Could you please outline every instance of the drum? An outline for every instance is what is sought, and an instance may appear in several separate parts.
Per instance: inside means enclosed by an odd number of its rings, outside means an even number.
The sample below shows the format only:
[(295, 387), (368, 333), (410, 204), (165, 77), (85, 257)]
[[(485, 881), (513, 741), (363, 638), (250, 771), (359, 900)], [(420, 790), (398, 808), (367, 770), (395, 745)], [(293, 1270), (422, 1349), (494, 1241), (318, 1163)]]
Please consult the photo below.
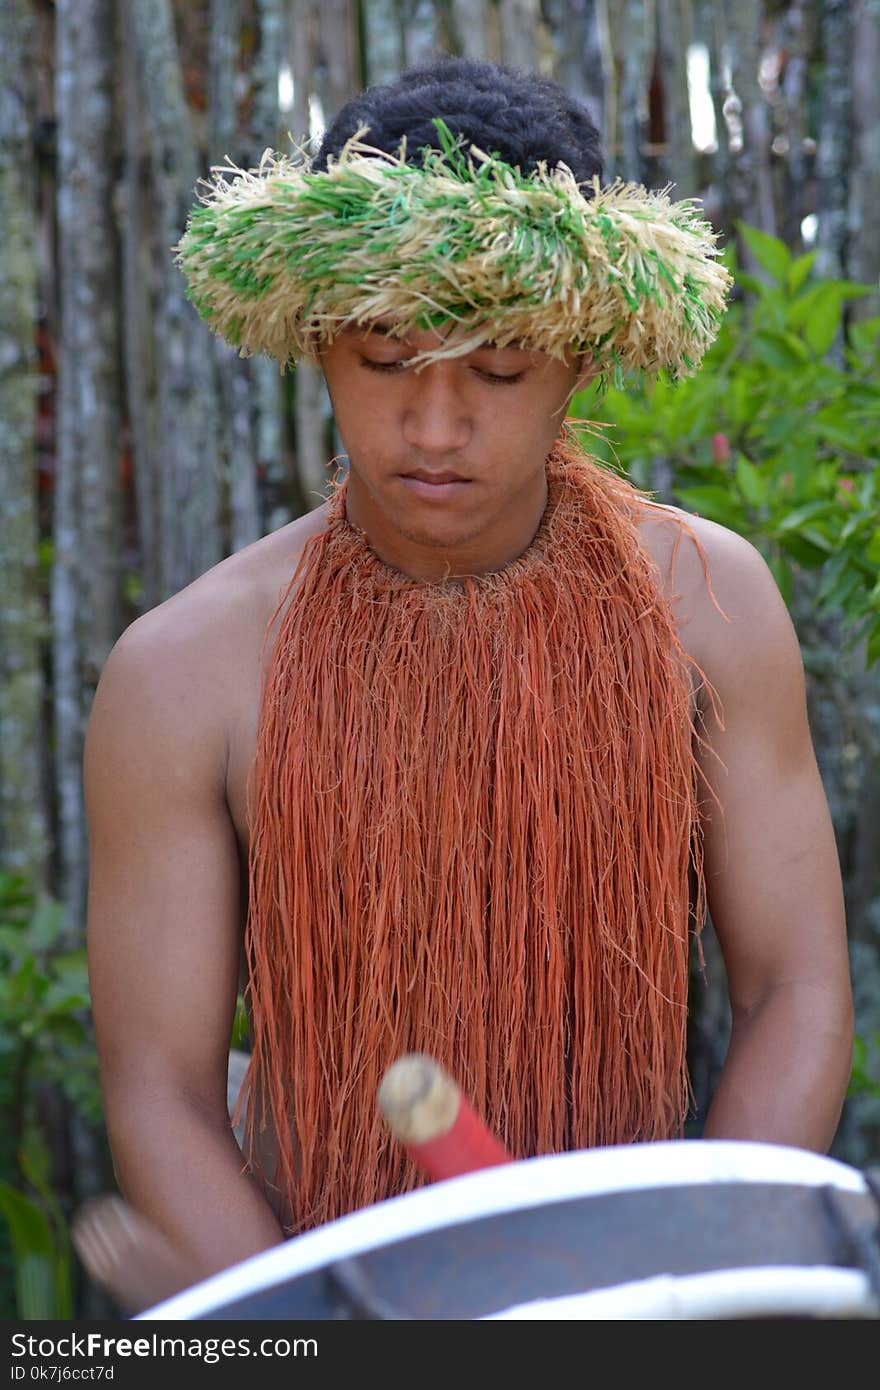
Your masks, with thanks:
[(880, 1318), (880, 1186), (875, 1175), (804, 1150), (768, 1144), (717, 1140), (683, 1140), (602, 1148), (527, 1159), (454, 1177), (368, 1207), (265, 1251), (137, 1315), (136, 1320), (556, 1319), (809, 1318)]

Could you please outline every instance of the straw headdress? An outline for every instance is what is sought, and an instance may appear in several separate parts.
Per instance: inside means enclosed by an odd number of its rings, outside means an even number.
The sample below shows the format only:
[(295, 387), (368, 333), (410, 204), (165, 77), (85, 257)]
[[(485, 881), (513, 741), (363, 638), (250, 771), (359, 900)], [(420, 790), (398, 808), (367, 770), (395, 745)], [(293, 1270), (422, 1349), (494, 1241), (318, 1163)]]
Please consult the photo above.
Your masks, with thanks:
[(501, 347), (517, 342), (561, 359), (567, 350), (590, 353), (600, 379), (618, 381), (632, 369), (654, 376), (663, 369), (674, 379), (693, 374), (716, 336), (732, 277), (717, 258), (716, 235), (693, 198), (673, 203), (667, 194), (626, 182), (579, 184), (565, 163), (549, 170), (543, 160), (530, 175), (472, 144), (466, 156), (443, 119), (434, 119), (442, 149), (423, 148), (421, 165), (406, 162), (405, 136), (395, 156), (367, 144), (363, 124), (319, 173), (303, 148), (296, 159), (266, 151), (256, 170), (216, 165), (174, 251), (187, 283), (187, 294), (211, 327), (244, 355), (268, 354), (285, 369), (302, 357), (313, 361), (342, 325), (364, 325), (380, 317), (400, 337), (413, 330), (457, 329), (454, 338), (409, 360), (416, 369), (430, 361), (467, 353), (488, 339)]

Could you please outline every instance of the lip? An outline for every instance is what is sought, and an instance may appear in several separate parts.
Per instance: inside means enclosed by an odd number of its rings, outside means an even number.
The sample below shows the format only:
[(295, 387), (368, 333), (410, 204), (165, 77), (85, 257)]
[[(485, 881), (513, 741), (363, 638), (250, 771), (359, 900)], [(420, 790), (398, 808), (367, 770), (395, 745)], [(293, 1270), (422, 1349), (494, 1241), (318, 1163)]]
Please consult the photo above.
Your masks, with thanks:
[(441, 484), (456, 481), (468, 481), (450, 470), (434, 470), (421, 468), (414, 470), (409, 475), (401, 475), (432, 483)]
[(449, 473), (439, 473), (434, 477), (426, 471), (420, 470), (418, 475), (401, 475), (401, 481), (416, 495), (439, 501), (452, 498), (469, 486), (470, 480), (461, 478)]

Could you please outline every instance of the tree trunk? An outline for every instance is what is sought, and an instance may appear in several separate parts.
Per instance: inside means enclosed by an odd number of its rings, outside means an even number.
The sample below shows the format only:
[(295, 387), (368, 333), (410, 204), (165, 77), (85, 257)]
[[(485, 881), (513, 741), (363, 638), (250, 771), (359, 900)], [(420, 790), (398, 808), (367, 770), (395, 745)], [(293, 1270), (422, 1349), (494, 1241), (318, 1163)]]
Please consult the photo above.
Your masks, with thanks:
[[(56, 7), (56, 112), (58, 136), (58, 248), (60, 267), (60, 333), (52, 597), (55, 734), (55, 774), (59, 828), (59, 896), (65, 910), (62, 942), (71, 949), (82, 946), (87, 903), (88, 849), (81, 780), (85, 726), (98, 678), (121, 625), (121, 502), (119, 420), (117, 254), (112, 198), (114, 111), (113, 78), (115, 66), (112, 0), (58, 0)], [(82, 1203), (102, 1186), (103, 1137), (72, 1110), (69, 1117), (69, 1140), (73, 1163), (73, 1201)], [(107, 1301), (97, 1289), (86, 1291), (85, 1317), (106, 1317)], [(51, 1146), (58, 1153), (57, 1135)]]
[(58, 138), (58, 220), (61, 299), (52, 595), (55, 714), (55, 772), (59, 820), (60, 879), (71, 943), (79, 944), (86, 903), (87, 847), (81, 784), (81, 764), (85, 723), (100, 672), (121, 627), (120, 545), (121, 505), (119, 444), (116, 235), (110, 206), (114, 115), (112, 96), (112, 0), (62, 0), (56, 7), (56, 107)]
[[(293, 0), (293, 22), (294, 130), (309, 132), (309, 99), (313, 91), (313, 76), (319, 64), (319, 49), (333, 52), (333, 60), (323, 64), (324, 86), (320, 93), (327, 123), (356, 87), (349, 72), (347, 79), (337, 51), (340, 46), (348, 55), (348, 62), (353, 63), (351, 15), (346, 4), (341, 14), (338, 6), (320, 22), (314, 0)], [(328, 446), (330, 406), (322, 373), (308, 362), (299, 362), (294, 377), (297, 478), (301, 512), (309, 512), (325, 499), (328, 478)], [(334, 29), (333, 21), (341, 25), (341, 30)]]
[(145, 612), (160, 602), (159, 515), (159, 468), (157, 438), (157, 389), (147, 252), (152, 200), (144, 194), (149, 185), (149, 159), (144, 147), (144, 134), (137, 88), (137, 60), (130, 8), (122, 6), (120, 37), (124, 78), (122, 94), (124, 135), (124, 166), (122, 196), (122, 263), (125, 388), (130, 453), (133, 461), (136, 526), (139, 560), (137, 571), (141, 587), (136, 599), (140, 612)]
[[(358, 37), (356, 0), (322, 0), (319, 10), (318, 39), (322, 60), (318, 65), (318, 91), (328, 119), (356, 94), (362, 84)], [(328, 453), (325, 441), (329, 434), (331, 458), (342, 453), (342, 445), (322, 375), (308, 368), (315, 380), (309, 385), (305, 399), (313, 421), (312, 430), (318, 425), (314, 446), (316, 459), (321, 452), (320, 474), (315, 469), (315, 480), (320, 479), (317, 490), (312, 486), (304, 496), (305, 507), (310, 510), (325, 500), (327, 479), (330, 475)], [(429, 18), (433, 34), (433, 12), (431, 8)]]
[(541, 71), (541, 58), (543, 33), (539, 0), (498, 0), (502, 48), (502, 59), (504, 63), (531, 72)]
[[(761, 56), (764, 12), (762, 0), (725, 0), (725, 25), (732, 86), (738, 100), (741, 129), (741, 148), (733, 150), (734, 215), (773, 235), (777, 233), (776, 219), (770, 163), (771, 128), (769, 107), (758, 81)], [(742, 247), (742, 261), (753, 272), (756, 268), (748, 248)]]
[(817, 210), (819, 225), (816, 270), (819, 274), (837, 277), (846, 274), (846, 253), (852, 123), (852, 93), (851, 78), (853, 58), (852, 31), (849, 0), (823, 0), (821, 31), (824, 63), (817, 158)]
[(408, 67), (436, 58), (438, 49), (438, 37), (437, 18), (432, 0), (398, 0), (403, 47), (404, 65)]
[[(292, 518), (288, 502), (289, 482), (282, 427), (283, 398), (281, 377), (277, 363), (261, 354), (251, 359), (254, 400), (254, 445), (256, 470), (261, 492), (260, 512), (263, 531), (271, 531), (287, 523)], [(255, 166), (266, 148), (288, 151), (288, 142), (280, 120), (278, 87), (282, 58), (285, 52), (286, 0), (256, 0), (259, 29), (259, 46), (254, 65), (254, 88), (252, 138), (250, 162)]]
[(880, 141), (880, 6), (876, 0), (856, 0), (854, 16), (854, 35), (852, 73), (853, 169), (850, 190), (849, 220), (850, 238), (848, 273), (852, 278), (874, 285), (874, 293), (855, 302), (851, 312), (856, 320), (880, 315), (880, 292), (877, 288), (880, 275)]
[(674, 198), (690, 198), (698, 193), (688, 84), (688, 52), (693, 40), (692, 0), (657, 0), (657, 47), (663, 106), (662, 148), (658, 153), (658, 183), (674, 183)]
[(726, 38), (723, 0), (710, 0), (705, 17), (709, 58), (709, 86), (714, 111), (717, 147), (713, 158), (713, 175), (709, 201), (714, 223), (726, 244), (735, 239), (735, 223), (738, 213), (735, 203), (731, 172), (733, 158), (727, 114), (727, 100), (731, 96), (726, 68)]
[(452, 33), (456, 52), (461, 56), (476, 61), (487, 61), (490, 55), (486, 8), (488, 0), (451, 0)]
[[(235, 552), (254, 542), (262, 533), (256, 475), (253, 410), (255, 394), (251, 359), (240, 357), (237, 351), (216, 334), (213, 341), (222, 414), (218, 462), (224, 473), (229, 515), (229, 548)], [(237, 82), (240, 39), (240, 0), (211, 0), (208, 81), (208, 166), (225, 163), (227, 157), (239, 164), (244, 157), (240, 144), (237, 114)]]
[(362, 0), (361, 10), (364, 39), (364, 49), (362, 56), (365, 83), (373, 84), (390, 82), (397, 76), (405, 65), (405, 54), (399, 8), (399, 0)]
[(353, 0), (322, 0), (317, 9), (318, 21), (317, 29), (318, 59), (315, 72), (316, 86), (328, 124), (344, 103), (354, 96), (361, 86), (359, 52), (357, 30), (357, 7)]
[(787, 144), (782, 214), (780, 221), (781, 235), (795, 254), (803, 251), (801, 224), (809, 209), (805, 206), (805, 194), (808, 177), (806, 146), (808, 135), (806, 102), (809, 65), (814, 45), (813, 5), (799, 0), (792, 0), (785, 16), (783, 32), (786, 60), (782, 83), (782, 95), (785, 107)]
[(169, 249), (179, 240), (195, 198), (199, 167), (185, 98), (169, 0), (129, 0), (138, 57), (139, 95), (150, 142), (152, 174), (157, 206), (157, 243), (154, 248), (157, 288), (155, 320), (158, 399), (160, 597), (170, 597), (221, 560), (223, 552), (220, 530), (220, 470), (218, 456), (218, 405), (210, 333), (186, 299), (183, 278)]
[(625, 0), (619, 5), (609, 0), (600, 0), (598, 12), (605, 78), (606, 176), (610, 180), (617, 176), (629, 181), (643, 182), (645, 178), (644, 140), (647, 126), (649, 69), (653, 48), (654, 16), (653, 0)]
[(0, 857), (8, 872), (19, 872), (46, 890), (49, 886), (49, 843), (42, 731), (43, 689), (42, 651), (47, 629), (39, 594), (37, 566), (38, 542), (35, 454), (37, 367), (35, 337), (37, 288), (34, 159), (33, 18), (30, 0), (13, 0), (0, 9), (0, 206), (3, 210), (3, 235), (0, 239)]
[(587, 107), (600, 132), (604, 125), (604, 83), (599, 35), (596, 0), (545, 0), (543, 9), (547, 19), (549, 38), (555, 53), (554, 67), (556, 78), (569, 93)]

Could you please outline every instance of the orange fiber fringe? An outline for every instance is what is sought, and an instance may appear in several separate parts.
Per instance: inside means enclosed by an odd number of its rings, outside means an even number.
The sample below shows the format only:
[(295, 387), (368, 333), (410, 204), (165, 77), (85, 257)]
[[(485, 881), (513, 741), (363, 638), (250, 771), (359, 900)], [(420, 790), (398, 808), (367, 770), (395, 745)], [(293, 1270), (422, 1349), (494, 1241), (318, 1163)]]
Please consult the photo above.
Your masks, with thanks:
[(281, 621), (262, 700), (256, 754), (248, 784), (251, 822), (250, 905), (246, 933), (253, 1052), (233, 1123), (249, 1093), (263, 1100), (246, 1108), (246, 1154), (269, 1117), (278, 1137), (278, 1183), (291, 1206), (294, 1234), (422, 1184), (424, 1180), (386, 1129), (375, 1101), (384, 1070), (405, 1051), (424, 1051), (446, 1066), (514, 1157), (679, 1136), (692, 1099), (686, 1056), (689, 947), (703, 925), (706, 903), (698, 814), (699, 772), (692, 744), (688, 663), (697, 669), (717, 711), (717, 697), (701, 669), (684, 652), (634, 522), (645, 493), (591, 458), (566, 427), (547, 460), (548, 504), (531, 546), (499, 572), (444, 583), (415, 580), (384, 564), (345, 515), (345, 478), (333, 480), (327, 530), (308, 541), (274, 616), (298, 588)]

